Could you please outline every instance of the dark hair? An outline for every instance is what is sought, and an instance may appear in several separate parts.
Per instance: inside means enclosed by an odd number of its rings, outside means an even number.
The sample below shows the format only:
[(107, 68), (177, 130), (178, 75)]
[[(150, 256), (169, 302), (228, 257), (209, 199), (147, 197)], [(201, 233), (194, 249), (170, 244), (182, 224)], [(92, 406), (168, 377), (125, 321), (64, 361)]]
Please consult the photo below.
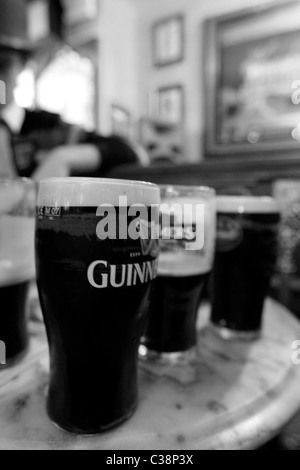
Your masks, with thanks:
[(130, 164), (138, 163), (139, 159), (136, 153), (130, 145), (126, 139), (116, 135), (112, 135), (106, 138), (106, 145), (104, 145), (102, 149), (103, 153), (103, 162), (102, 171), (107, 172), (112, 168), (116, 166)]
[(99, 136), (95, 134), (87, 134), (87, 139), (84, 140), (87, 142), (96, 145), (100, 149), (101, 153), (102, 161), (100, 172), (100, 176), (104, 176), (109, 173), (112, 168), (123, 165), (140, 163), (139, 157), (130, 144), (126, 139), (116, 135), (112, 135), (108, 137)]

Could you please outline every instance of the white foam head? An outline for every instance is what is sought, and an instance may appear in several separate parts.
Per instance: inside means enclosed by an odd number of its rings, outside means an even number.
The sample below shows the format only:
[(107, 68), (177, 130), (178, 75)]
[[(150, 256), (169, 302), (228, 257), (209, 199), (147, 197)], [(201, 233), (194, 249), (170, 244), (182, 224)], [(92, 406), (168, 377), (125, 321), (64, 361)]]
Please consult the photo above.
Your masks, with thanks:
[[(211, 209), (215, 210), (215, 192), (212, 188), (205, 187), (170, 185), (161, 185), (160, 187), (162, 200), (161, 213), (169, 213), (168, 208), (174, 208), (173, 212), (175, 219), (181, 220), (184, 213), (184, 220), (191, 223), (195, 222), (196, 213), (195, 208), (198, 204), (203, 204), (207, 213), (209, 213)], [(208, 223), (208, 216), (207, 221)]]
[(103, 204), (110, 204), (116, 207), (120, 205), (120, 197), (123, 196), (127, 198), (127, 203), (130, 207), (134, 204), (142, 204), (146, 206), (160, 203), (160, 192), (158, 186), (150, 183), (136, 181), (132, 181), (112, 179), (88, 178), (73, 178), (51, 178), (41, 181), (39, 185), (38, 202), (38, 206), (59, 207), (97, 207)]
[(278, 203), (273, 197), (242, 196), (217, 196), (217, 211), (220, 213), (235, 213), (244, 214), (242, 213), (255, 214), (279, 213), (279, 207)]
[[(162, 241), (162, 248), (159, 258), (158, 272), (160, 276), (168, 276), (183, 277), (194, 276), (208, 273), (212, 269), (216, 232), (216, 208), (215, 191), (209, 188), (199, 187), (161, 186), (162, 202), (160, 211), (162, 216), (163, 225), (168, 223), (168, 214), (172, 213), (174, 216), (174, 225), (182, 226), (183, 223), (188, 226), (197, 224), (197, 230), (204, 230), (204, 246), (202, 250), (189, 251), (183, 246), (181, 241), (177, 242), (173, 240), (169, 241)], [(197, 205), (203, 206), (204, 211), (197, 211)]]

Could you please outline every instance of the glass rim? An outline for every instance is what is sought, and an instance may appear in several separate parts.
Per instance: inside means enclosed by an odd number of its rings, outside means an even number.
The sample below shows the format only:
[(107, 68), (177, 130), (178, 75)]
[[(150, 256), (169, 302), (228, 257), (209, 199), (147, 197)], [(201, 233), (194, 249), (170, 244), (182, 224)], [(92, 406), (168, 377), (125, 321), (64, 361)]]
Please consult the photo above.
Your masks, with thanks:
[(300, 186), (300, 178), (296, 179), (298, 178), (278, 178), (280, 179), (276, 179), (273, 183), (274, 186), (279, 185), (295, 185)]
[(47, 178), (40, 181), (39, 182), (40, 185), (45, 184), (79, 184), (86, 185), (93, 184), (112, 185), (120, 186), (120, 185), (128, 187), (139, 187), (152, 190), (158, 190), (158, 185), (154, 183), (143, 181), (106, 178), (82, 177), (50, 177), (52, 178)]
[(180, 191), (197, 191), (206, 194), (216, 195), (216, 191), (213, 187), (198, 185), (200, 186), (192, 185), (186, 185), (166, 184), (158, 184), (159, 188), (162, 190), (174, 189)]
[(217, 208), (217, 212), (225, 213), (234, 212), (242, 214), (243, 213), (280, 213), (280, 209), (278, 201), (274, 197), (268, 196), (236, 195), (217, 195), (216, 200)]
[(10, 178), (6, 177), (0, 177), (0, 184), (4, 184), (8, 185), (13, 184), (19, 184), (31, 186), (35, 186), (36, 182), (33, 180), (29, 178), (23, 177)]

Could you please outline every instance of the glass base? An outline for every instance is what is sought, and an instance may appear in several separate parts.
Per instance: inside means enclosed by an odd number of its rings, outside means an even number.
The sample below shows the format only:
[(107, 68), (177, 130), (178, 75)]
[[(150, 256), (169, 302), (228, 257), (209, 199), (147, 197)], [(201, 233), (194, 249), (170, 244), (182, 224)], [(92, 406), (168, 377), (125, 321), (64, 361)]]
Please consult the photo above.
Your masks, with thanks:
[(224, 340), (230, 341), (231, 340), (250, 341), (254, 341), (260, 338), (261, 336), (261, 330), (250, 331), (246, 331), (234, 330), (228, 328), (222, 327), (212, 323), (211, 326), (215, 333)]
[(53, 425), (61, 431), (70, 435), (77, 436), (85, 438), (92, 437), (96, 436), (105, 432), (107, 432), (119, 426), (132, 417), (137, 407), (137, 402), (124, 416), (115, 421), (108, 425), (103, 426), (99, 426), (99, 428), (91, 430), (84, 430), (77, 428), (73, 428), (68, 426), (64, 426), (56, 422), (54, 418), (48, 413), (49, 418)]
[(150, 361), (156, 363), (165, 365), (182, 364), (186, 364), (190, 362), (196, 358), (196, 353), (197, 351), (196, 346), (190, 349), (185, 351), (173, 352), (159, 352), (148, 349), (145, 345), (140, 345), (139, 350), (139, 357), (141, 360)]

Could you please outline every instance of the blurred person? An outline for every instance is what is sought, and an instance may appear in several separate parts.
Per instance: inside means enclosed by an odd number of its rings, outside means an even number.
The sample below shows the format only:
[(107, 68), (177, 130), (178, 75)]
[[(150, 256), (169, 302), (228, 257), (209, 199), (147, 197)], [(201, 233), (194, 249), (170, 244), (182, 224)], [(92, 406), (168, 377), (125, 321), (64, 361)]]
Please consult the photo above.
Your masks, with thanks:
[(39, 110), (31, 111), (19, 107), (14, 100), (14, 92), (17, 80), (25, 66), (30, 53), (30, 48), (27, 36), (26, 5), (25, 0), (0, 0), (0, 79), (6, 84), (6, 103), (0, 106), (0, 177), (31, 177), (36, 180), (54, 176), (68, 176), (73, 175), (103, 177), (115, 166), (130, 163), (138, 163), (147, 164), (147, 155), (136, 146), (117, 136), (105, 137), (76, 128), (62, 121), (58, 115)]

